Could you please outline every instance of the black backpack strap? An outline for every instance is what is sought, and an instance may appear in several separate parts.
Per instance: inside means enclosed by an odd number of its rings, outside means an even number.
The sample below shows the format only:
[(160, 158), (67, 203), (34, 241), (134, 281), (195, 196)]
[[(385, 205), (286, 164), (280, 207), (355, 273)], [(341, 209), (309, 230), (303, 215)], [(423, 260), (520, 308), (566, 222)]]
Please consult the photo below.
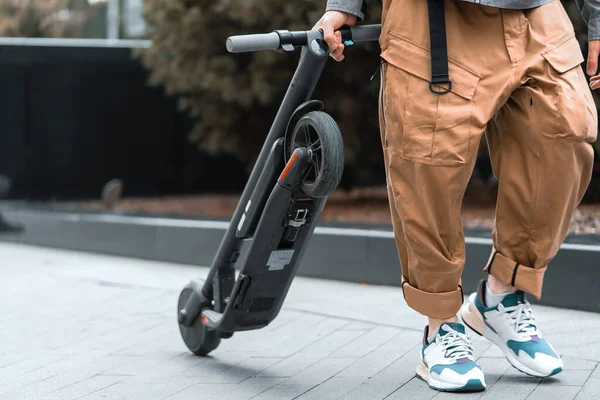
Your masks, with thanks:
[[(430, 32), (431, 61), (432, 65), (432, 78), (429, 84), (430, 91), (436, 94), (445, 94), (452, 90), (452, 83), (449, 77), (448, 66), (448, 62), (445, 21), (444, 0), (428, 0), (428, 8)], [(447, 86), (442, 90), (436, 90), (433, 85), (438, 85)]]

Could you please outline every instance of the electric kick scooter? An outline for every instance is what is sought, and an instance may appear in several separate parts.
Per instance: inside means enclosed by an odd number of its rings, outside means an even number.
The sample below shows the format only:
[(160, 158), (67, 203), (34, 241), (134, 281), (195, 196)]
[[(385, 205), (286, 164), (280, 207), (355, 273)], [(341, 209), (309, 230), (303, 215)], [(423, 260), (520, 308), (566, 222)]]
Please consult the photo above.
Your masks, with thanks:
[[(278, 315), (328, 196), (336, 190), (342, 176), (344, 160), (344, 147), (339, 129), (333, 118), (323, 111), (323, 102), (310, 99), (328, 59), (329, 50), (321, 31), (291, 31), (281, 30), (270, 33), (228, 37), (226, 42), (227, 50), (232, 53), (266, 50), (281, 50), (289, 52), (301, 47), (300, 61), (238, 204), (206, 279), (194, 279), (182, 289), (178, 303), (178, 321), (182, 338), (189, 350), (197, 355), (204, 356), (217, 348), (222, 339), (230, 338), (234, 332), (261, 328), (266, 326)], [(341, 27), (342, 40), (347, 47), (359, 42), (379, 40), (381, 25), (366, 25), (352, 28)]]

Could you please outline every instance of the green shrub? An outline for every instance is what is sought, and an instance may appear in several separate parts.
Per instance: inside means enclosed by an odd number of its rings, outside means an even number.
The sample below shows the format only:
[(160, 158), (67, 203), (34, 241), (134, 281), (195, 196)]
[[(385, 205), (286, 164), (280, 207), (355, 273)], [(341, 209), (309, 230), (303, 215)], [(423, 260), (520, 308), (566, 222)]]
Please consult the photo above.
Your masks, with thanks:
[[(219, 1), (189, 0), (146, 0), (145, 16), (154, 45), (141, 54), (143, 63), (151, 69), (151, 83), (164, 85), (169, 94), (181, 96), (180, 106), (198, 120), (190, 138), (205, 150), (234, 152), (249, 165), (254, 161), (290, 81), (299, 58), (299, 51), (289, 54), (262, 52), (243, 54), (229, 54), (225, 47), (226, 38), (231, 35), (268, 32), (278, 29), (309, 30), (324, 12), (325, 0), (276, 1), (272, 0), (223, 0)], [(378, 79), (369, 81), (379, 62), (379, 46), (375, 43), (353, 47), (343, 63), (329, 62), (313, 97), (324, 101), (326, 109), (338, 121), (346, 144), (347, 176), (368, 176), (372, 168), (382, 168), (378, 127), (377, 106)], [(372, 7), (370, 22), (376, 22), (380, 12), (380, 7)]]

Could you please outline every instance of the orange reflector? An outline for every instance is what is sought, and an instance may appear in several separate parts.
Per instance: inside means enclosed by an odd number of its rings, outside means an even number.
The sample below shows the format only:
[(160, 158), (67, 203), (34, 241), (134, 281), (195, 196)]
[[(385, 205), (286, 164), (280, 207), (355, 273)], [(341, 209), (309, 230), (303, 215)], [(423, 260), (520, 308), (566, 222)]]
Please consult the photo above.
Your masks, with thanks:
[(210, 323), (209, 322), (209, 319), (205, 316), (201, 316), (201, 321), (206, 324)]
[(285, 178), (295, 161), (297, 157), (297, 153), (294, 152), (290, 160), (289, 161), (281, 174), (279, 179), (281, 180), (285, 179)]

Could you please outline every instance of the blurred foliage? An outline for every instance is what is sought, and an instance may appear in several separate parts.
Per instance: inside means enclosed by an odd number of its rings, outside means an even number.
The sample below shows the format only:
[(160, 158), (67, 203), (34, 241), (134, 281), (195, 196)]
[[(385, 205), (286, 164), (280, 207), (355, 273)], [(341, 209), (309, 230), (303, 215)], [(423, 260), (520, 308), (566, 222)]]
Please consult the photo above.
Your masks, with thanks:
[(91, 23), (103, 17), (106, 6), (106, 2), (95, 2), (91, 4), (86, 0), (0, 0), (0, 36), (19, 37), (56, 37), (77, 38), (104, 37), (104, 29), (102, 25)]
[[(270, 32), (276, 29), (309, 30), (324, 12), (325, 0), (276, 1), (272, 0), (146, 0), (145, 16), (153, 46), (141, 53), (142, 62), (151, 69), (151, 80), (153, 84), (164, 86), (169, 94), (180, 96), (181, 109), (188, 111), (197, 121), (191, 137), (202, 149), (215, 152), (226, 151), (236, 153), (249, 167), (255, 159), (267, 133), (299, 60), (299, 51), (288, 54), (267, 51), (254, 53), (230, 54), (225, 50), (226, 37), (233, 35)], [(370, 80), (379, 63), (377, 43), (371, 43), (350, 48), (343, 63), (328, 62), (313, 98), (325, 101), (325, 110), (334, 116), (339, 124), (345, 140), (347, 165), (345, 180), (366, 177), (376, 168), (380, 169), (382, 156), (378, 128), (377, 105), (378, 79)], [(369, 23), (379, 22), (380, 4), (371, 7)]]
[[(310, 29), (321, 16), (325, 7), (326, 0), (221, 0), (217, 1), (197, 0), (146, 0), (145, 15), (153, 45), (150, 49), (139, 51), (142, 61), (151, 71), (151, 84), (164, 86), (168, 94), (179, 96), (181, 109), (188, 111), (196, 121), (191, 137), (202, 149), (215, 152), (224, 151), (233, 152), (250, 166), (258, 153), (297, 64), (299, 53), (285, 54), (266, 52), (243, 54), (228, 54), (225, 48), (225, 39), (231, 35), (269, 32), (276, 29), (302, 30)], [(313, 97), (325, 101), (325, 110), (335, 118), (340, 126), (346, 145), (346, 171), (342, 184), (346, 186), (360, 183), (363, 179), (382, 175), (382, 154), (378, 130), (377, 99), (379, 79), (370, 80), (379, 63), (379, 48), (377, 42), (357, 46), (347, 50), (345, 61), (341, 63), (329, 62)], [(564, 3), (574, 23), (583, 48), (587, 48), (585, 26), (573, 0)], [(371, 1), (366, 23), (379, 23), (381, 10), (379, 1)]]

